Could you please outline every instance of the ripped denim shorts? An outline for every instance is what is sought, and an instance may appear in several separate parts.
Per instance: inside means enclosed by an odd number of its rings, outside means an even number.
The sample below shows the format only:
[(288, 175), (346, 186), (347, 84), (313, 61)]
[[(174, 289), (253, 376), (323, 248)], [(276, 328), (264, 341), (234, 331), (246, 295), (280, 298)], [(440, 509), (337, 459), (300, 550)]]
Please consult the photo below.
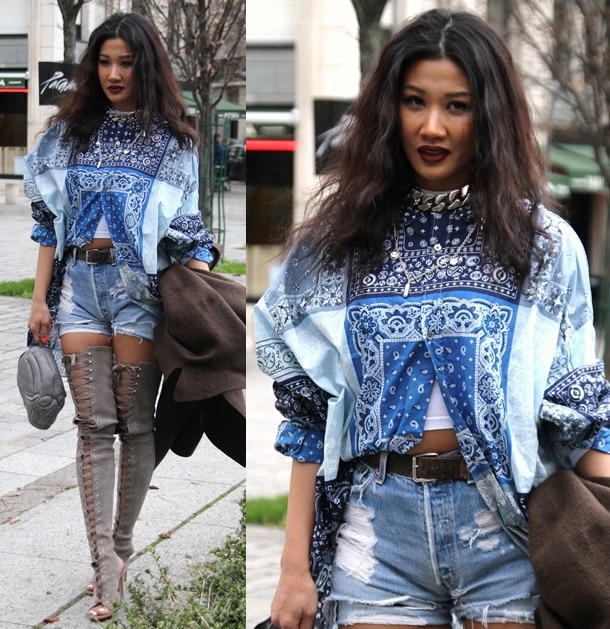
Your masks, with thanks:
[(154, 329), (162, 317), (162, 305), (158, 304), (158, 312), (151, 311), (150, 303), (145, 308), (126, 294), (124, 282), (120, 276), (120, 264), (88, 264), (83, 261), (70, 259), (67, 264), (66, 273), (63, 280), (57, 319), (59, 337), (67, 333), (78, 332), (97, 333), (109, 336), (116, 334), (124, 334), (152, 341)]
[(538, 590), (528, 555), (512, 541), (485, 504), (474, 484), (457, 480), (418, 483), (407, 477), (388, 473), (382, 479), (374, 469), (360, 462), (355, 469), (350, 498), (338, 533), (329, 600), (332, 615), (340, 626), (361, 623), (407, 625), (449, 625), (452, 621), (471, 619), (482, 623), (497, 622), (534, 623), (534, 612), (538, 604)]

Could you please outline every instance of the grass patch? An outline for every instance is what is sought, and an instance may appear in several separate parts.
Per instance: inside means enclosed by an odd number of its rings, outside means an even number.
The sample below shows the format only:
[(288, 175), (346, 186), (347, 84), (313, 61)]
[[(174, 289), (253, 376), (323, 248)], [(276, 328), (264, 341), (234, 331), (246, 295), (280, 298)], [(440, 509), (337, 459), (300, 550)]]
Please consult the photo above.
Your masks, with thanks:
[(241, 275), (246, 275), (246, 264), (242, 262), (233, 261), (229, 260), (221, 260), (214, 269), (215, 272), (226, 274)]
[(247, 524), (255, 524), (285, 526), (286, 513), (288, 498), (287, 493), (273, 498), (257, 498), (248, 500), (246, 504), (246, 518)]
[(34, 283), (34, 279), (24, 279), (24, 280), (0, 282), (0, 296), (13, 296), (25, 298), (32, 298)]
[[(4, 296), (19, 297), (28, 299), (32, 298), (34, 286), (34, 278), (20, 280), (0, 282), (0, 296)], [(246, 275), (246, 264), (241, 262), (226, 260), (221, 260), (213, 271), (220, 273), (234, 275)]]
[(123, 602), (113, 622), (105, 624), (107, 629), (147, 629), (154, 627), (165, 629), (201, 628), (216, 629), (244, 629), (246, 621), (245, 565), (246, 557), (245, 512), (245, 499), (241, 499), (242, 516), (237, 532), (227, 537), (224, 545), (211, 551), (215, 558), (191, 568), (190, 582), (186, 585), (175, 583), (170, 577), (168, 568), (161, 565), (155, 551), (151, 552), (157, 567), (145, 571), (146, 580), (139, 575), (127, 585), (129, 600)]

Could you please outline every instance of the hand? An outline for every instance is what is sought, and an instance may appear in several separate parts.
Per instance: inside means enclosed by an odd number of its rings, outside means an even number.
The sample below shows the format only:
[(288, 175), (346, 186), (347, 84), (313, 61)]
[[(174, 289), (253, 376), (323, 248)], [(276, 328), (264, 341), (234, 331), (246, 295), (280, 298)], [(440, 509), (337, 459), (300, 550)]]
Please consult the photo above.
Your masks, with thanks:
[(315, 584), (309, 572), (303, 573), (282, 571), (271, 607), (271, 617), (273, 624), (282, 629), (313, 629), (317, 608), (317, 592)]
[(32, 332), (34, 341), (39, 342), (43, 338), (50, 336), (52, 321), (49, 310), (46, 303), (33, 303), (28, 322), (28, 329)]

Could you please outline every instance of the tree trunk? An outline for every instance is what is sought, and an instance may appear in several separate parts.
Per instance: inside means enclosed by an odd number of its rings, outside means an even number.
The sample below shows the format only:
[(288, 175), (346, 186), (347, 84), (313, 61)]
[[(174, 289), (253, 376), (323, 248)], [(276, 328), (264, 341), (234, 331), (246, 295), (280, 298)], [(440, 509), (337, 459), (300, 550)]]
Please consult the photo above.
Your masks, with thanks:
[(75, 21), (69, 22), (64, 21), (63, 30), (64, 60), (65, 63), (76, 63), (76, 25)]
[(361, 77), (364, 78), (372, 68), (381, 48), (383, 41), (383, 33), (379, 22), (384, 9), (388, 0), (351, 0), (356, 12), (359, 26), (359, 37)]

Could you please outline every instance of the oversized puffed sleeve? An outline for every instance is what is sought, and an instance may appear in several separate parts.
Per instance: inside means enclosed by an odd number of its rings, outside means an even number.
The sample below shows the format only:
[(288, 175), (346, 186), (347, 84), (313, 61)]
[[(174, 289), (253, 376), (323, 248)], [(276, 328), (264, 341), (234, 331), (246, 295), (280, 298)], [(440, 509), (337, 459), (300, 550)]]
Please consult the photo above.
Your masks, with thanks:
[(169, 258), (183, 263), (193, 258), (210, 264), (214, 258), (212, 251), (213, 237), (202, 222), (198, 203), (199, 196), (198, 157), (195, 151), (184, 150), (181, 155), (174, 158), (180, 165), (182, 196), (176, 210), (173, 214), (160, 242), (161, 247)]
[(318, 386), (313, 381), (304, 371), (291, 350), (278, 334), (273, 322), (273, 318), (263, 297), (255, 307), (254, 316), (257, 362), (259, 369), (274, 380), (273, 387), (276, 399), (275, 407), (284, 418), (279, 427), (274, 447), (280, 452), (301, 462), (322, 463), (323, 459), (325, 429), (329, 395)]
[(553, 448), (564, 465), (568, 466), (571, 454), (578, 449), (594, 449), (610, 453), (610, 385), (604, 376), (604, 364), (597, 359), (595, 349), (595, 334), (588, 264), (583, 247), (575, 233), (567, 227), (562, 230), (561, 251), (550, 279), (557, 286), (557, 303), (561, 305), (561, 321), (556, 350), (549, 376), (540, 413), (542, 436)]
[(58, 248), (55, 256), (60, 257), (62, 253), (60, 243), (64, 243), (65, 233), (64, 216), (70, 206), (66, 186), (66, 175), (73, 144), (72, 140), (66, 137), (64, 123), (57, 123), (47, 129), (24, 161), (24, 192), (31, 202), (32, 216), (35, 222), (31, 236), (33, 240), (39, 244)]

